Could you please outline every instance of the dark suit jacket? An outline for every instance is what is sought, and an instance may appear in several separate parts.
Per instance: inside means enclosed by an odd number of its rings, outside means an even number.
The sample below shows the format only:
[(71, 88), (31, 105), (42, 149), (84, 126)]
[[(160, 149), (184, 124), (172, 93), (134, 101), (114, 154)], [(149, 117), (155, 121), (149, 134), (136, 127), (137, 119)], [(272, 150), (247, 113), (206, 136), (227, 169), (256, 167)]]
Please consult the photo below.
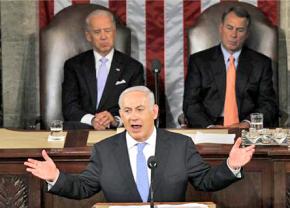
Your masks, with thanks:
[[(103, 93), (98, 109), (96, 109), (97, 95), (97, 85), (95, 63), (95, 59), (93, 54), (93, 50), (89, 50), (74, 57), (66, 61), (64, 65), (64, 81), (62, 85), (62, 107), (64, 119), (68, 121), (80, 121), (83, 116), (88, 113), (93, 114), (106, 110), (110, 112), (114, 116), (119, 114), (118, 111), (119, 110), (118, 103), (119, 96), (123, 90), (129, 87), (137, 85), (144, 85), (144, 73), (142, 64), (127, 55), (115, 50), (112, 61), (111, 66)], [(117, 82), (123, 81), (124, 79), (125, 83), (117, 84)]]
[[(216, 123), (217, 119), (221, 115), (224, 106), (226, 83), (226, 69), (223, 56), (220, 45), (214, 47), (197, 53), (190, 56), (188, 68), (188, 74), (185, 83), (185, 87), (183, 109), (185, 115), (191, 127), (206, 127)], [(250, 120), (249, 114), (256, 112), (264, 113), (264, 126), (273, 126), (278, 118), (278, 114), (277, 99), (273, 88), (271, 62), (269, 58), (248, 48), (244, 47), (240, 55), (236, 76), (236, 92), (239, 116), (239, 120)]]
[[(224, 161), (221, 165), (215, 167), (211, 167), (203, 161), (191, 139), (183, 135), (169, 132), (158, 128), (157, 132), (156, 151), (155, 155), (158, 164), (156, 169), (154, 178), (155, 182), (155, 188), (154, 197), (157, 202), (185, 201), (185, 192), (189, 181), (197, 190), (212, 191), (221, 189), (238, 180), (229, 169)], [(72, 175), (61, 173), (56, 183), (49, 192), (63, 196), (76, 199), (87, 198), (102, 190), (106, 199), (110, 202), (140, 202), (142, 201), (137, 189), (131, 169), (126, 142), (125, 131), (100, 142), (94, 145), (89, 163), (85, 171), (78, 175)]]

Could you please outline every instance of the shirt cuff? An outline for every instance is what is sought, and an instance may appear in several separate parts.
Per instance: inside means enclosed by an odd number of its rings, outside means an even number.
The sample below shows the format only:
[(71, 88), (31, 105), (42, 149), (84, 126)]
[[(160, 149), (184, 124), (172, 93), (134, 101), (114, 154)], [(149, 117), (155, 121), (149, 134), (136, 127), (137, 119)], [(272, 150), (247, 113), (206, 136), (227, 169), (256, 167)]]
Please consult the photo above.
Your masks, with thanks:
[(91, 126), (92, 126), (92, 122), (91, 124), (93, 117), (94, 119), (94, 115), (90, 114), (85, 114), (81, 119), (81, 121), (79, 122), (90, 125)]
[(114, 116), (114, 117), (118, 124), (116, 127), (118, 128), (123, 126), (123, 124), (122, 119), (118, 116)]
[(58, 179), (60, 174), (59, 170), (58, 169), (58, 174), (55, 180), (53, 181), (47, 181), (46, 179), (46, 181), (48, 185), (48, 191), (53, 187)]
[(240, 167), (236, 169), (231, 168), (229, 165), (228, 160), (229, 160), (228, 158), (226, 162), (227, 164), (227, 165), (230, 170), (237, 178), (241, 178), (242, 177), (241, 174), (241, 168)]

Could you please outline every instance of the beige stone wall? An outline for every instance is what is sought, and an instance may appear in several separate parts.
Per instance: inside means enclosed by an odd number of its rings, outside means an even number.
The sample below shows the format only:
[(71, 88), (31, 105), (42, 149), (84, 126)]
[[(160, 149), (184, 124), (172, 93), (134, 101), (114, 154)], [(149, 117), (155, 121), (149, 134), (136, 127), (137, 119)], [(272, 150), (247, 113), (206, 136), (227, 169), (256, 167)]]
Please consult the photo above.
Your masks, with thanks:
[(290, 84), (288, 81), (290, 73), (290, 50), (289, 52), (290, 46), (290, 1), (288, 0), (287, 1), (283, 0), (285, 1), (280, 1), (280, 17), (279, 40), (279, 84), (280, 108), (282, 116), (280, 123), (285, 126), (290, 126), (290, 120), (288, 114), (289, 116), (290, 110)]
[(38, 48), (38, 12), (37, 14), (38, 8), (37, 1), (33, 0), (12, 0), (6, 1), (0, 0), (1, 12), (1, 36), (2, 42), (2, 76), (3, 80), (2, 85), (3, 102), (4, 124), (5, 127), (23, 127), (27, 122), (38, 114), (39, 97), (38, 92)]

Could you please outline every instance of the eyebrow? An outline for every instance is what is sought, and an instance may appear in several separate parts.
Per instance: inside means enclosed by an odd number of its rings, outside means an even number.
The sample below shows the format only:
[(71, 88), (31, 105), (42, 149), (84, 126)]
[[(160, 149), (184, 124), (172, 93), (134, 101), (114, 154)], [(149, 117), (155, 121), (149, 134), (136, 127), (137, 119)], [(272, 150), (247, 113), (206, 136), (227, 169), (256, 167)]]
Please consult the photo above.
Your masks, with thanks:
[(237, 28), (247, 28), (247, 26), (243, 26), (237, 27), (229, 23), (223, 25), (228, 26), (229, 26)]
[(89, 27), (90, 30), (95, 31), (106, 30), (111, 29), (109, 30), (113, 30), (113, 27), (97, 28)]
[(139, 105), (135, 107), (123, 107), (123, 109), (130, 109), (134, 108), (137, 109), (135, 108), (146, 107), (143, 105)]

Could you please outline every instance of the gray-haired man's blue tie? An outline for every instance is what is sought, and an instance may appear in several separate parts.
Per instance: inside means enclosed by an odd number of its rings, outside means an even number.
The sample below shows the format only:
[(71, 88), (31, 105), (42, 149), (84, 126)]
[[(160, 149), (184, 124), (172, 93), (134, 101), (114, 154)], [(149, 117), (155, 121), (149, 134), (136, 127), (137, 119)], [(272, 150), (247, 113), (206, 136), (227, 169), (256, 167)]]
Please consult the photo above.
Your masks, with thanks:
[(143, 202), (147, 202), (149, 193), (149, 182), (148, 175), (147, 164), (145, 156), (143, 152), (144, 146), (145, 148), (146, 143), (138, 143), (137, 145), (138, 149), (137, 156), (137, 173), (136, 178), (137, 186), (138, 190)]

